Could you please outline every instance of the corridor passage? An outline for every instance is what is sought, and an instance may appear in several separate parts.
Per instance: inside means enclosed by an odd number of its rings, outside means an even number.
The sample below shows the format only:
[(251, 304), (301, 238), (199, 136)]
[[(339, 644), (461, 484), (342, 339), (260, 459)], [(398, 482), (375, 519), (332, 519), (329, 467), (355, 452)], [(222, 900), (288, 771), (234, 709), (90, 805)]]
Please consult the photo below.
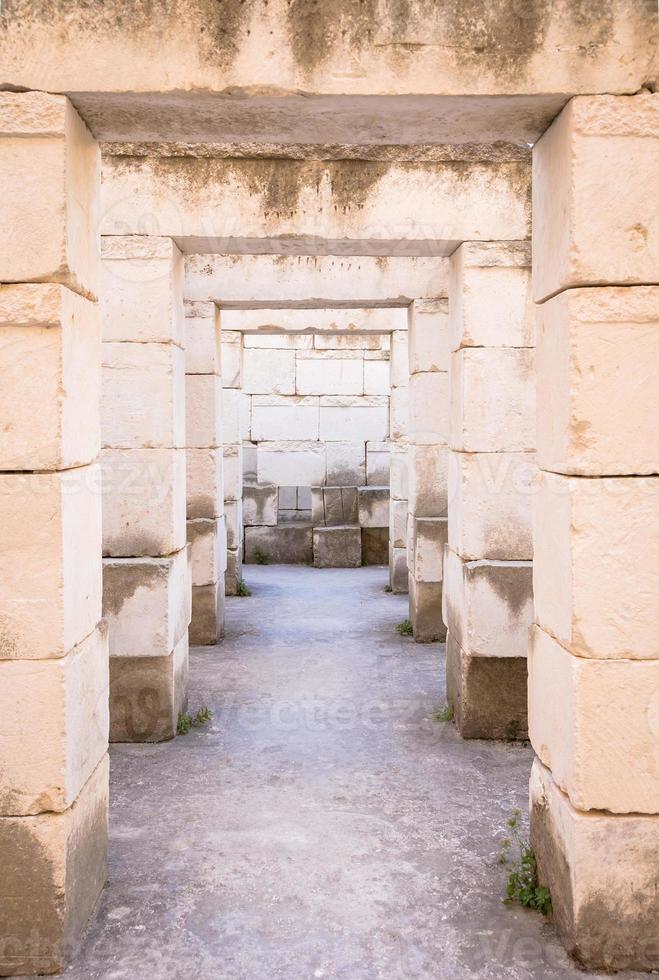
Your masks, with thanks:
[(65, 975), (76, 980), (301, 980), (333, 976), (348, 980), (422, 978), (581, 978), (540, 914), (502, 905), (506, 873), (497, 860), (510, 811), (527, 807), (531, 750), (521, 745), (461, 741), (451, 723), (436, 718), (443, 705), (443, 644), (420, 645), (394, 629), (407, 616), (407, 597), (384, 593), (387, 571), (379, 567), (321, 570), (308, 567), (249, 565), (244, 574), (253, 596), (228, 600), (226, 642), (215, 648), (196, 648), (191, 659), (191, 712), (208, 705), (213, 722), (165, 744), (113, 745), (109, 881), (80, 956)]

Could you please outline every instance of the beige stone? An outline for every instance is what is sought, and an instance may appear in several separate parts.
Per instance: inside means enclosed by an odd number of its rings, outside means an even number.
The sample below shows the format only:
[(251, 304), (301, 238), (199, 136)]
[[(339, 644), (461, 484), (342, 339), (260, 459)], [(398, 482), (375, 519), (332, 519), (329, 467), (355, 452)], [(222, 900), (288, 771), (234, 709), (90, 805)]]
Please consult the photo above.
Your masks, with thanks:
[(279, 486), (319, 486), (324, 484), (326, 479), (326, 463), (325, 448), (322, 443), (308, 442), (260, 442), (258, 448), (258, 460), (257, 469), (259, 483), (273, 483)]
[(412, 559), (410, 566), (412, 575), (416, 582), (443, 582), (443, 570), (444, 550), (447, 539), (447, 518), (420, 518), (409, 515), (409, 535), (411, 539)]
[(195, 375), (187, 374), (185, 378), (186, 439), (188, 447), (199, 448), (216, 448), (222, 444), (222, 399), (223, 395), (221, 378), (213, 374)]
[[(281, 505), (279, 498), (278, 489), (275, 484), (262, 484), (245, 484), (242, 497), (243, 509), (243, 522), (245, 526), (252, 525), (266, 525), (273, 526), (277, 524), (278, 516), (278, 509)], [(294, 493), (296, 488), (290, 488)], [(291, 509), (296, 510), (296, 504)]]
[[(296, 355), (294, 351), (250, 348), (243, 350), (242, 377), (242, 390), (249, 394), (296, 394)], [(300, 394), (313, 393), (299, 390)]]
[(410, 442), (415, 445), (426, 445), (447, 444), (449, 436), (449, 375), (445, 372), (425, 372), (411, 375), (409, 385), (409, 434)]
[(229, 549), (227, 553), (227, 569), (225, 575), (225, 594), (228, 596), (236, 596), (238, 582), (242, 580), (242, 543), (240, 548)]
[(400, 548), (389, 545), (389, 584), (394, 594), (405, 594), (408, 590), (408, 573), (406, 548)]
[(389, 504), (390, 508), (389, 522), (391, 542), (394, 547), (399, 549), (406, 548), (407, 540), (408, 514), (408, 508), (407, 501), (390, 498)]
[(405, 387), (391, 388), (389, 410), (389, 432), (391, 440), (397, 440), (401, 441), (407, 439), (410, 431), (410, 408), (409, 389), (406, 385)]
[[(311, 519), (314, 526), (342, 526), (359, 525), (358, 488), (354, 487), (320, 487), (311, 489)], [(345, 535), (346, 539), (349, 540), (349, 536)], [(336, 540), (341, 540), (339, 535)]]
[(239, 445), (224, 446), (224, 501), (240, 500), (243, 495), (243, 447), (240, 443)]
[(363, 398), (351, 398), (348, 404), (344, 403), (340, 397), (329, 395), (320, 398), (320, 421), (319, 432), (320, 440), (324, 442), (337, 441), (381, 441), (386, 439), (389, 433), (388, 399), (381, 396), (367, 396)]
[(187, 699), (189, 664), (189, 649), (187, 632), (168, 656), (126, 657), (110, 657), (110, 742), (158, 742), (171, 739), (176, 735), (178, 715), (187, 708)]
[(351, 568), (360, 567), (362, 563), (362, 552), (361, 531), (358, 526), (336, 526), (313, 527), (313, 563), (315, 568)]
[(63, 658), (44, 660), (0, 661), (0, 686), (3, 722), (0, 737), (0, 815), (5, 816), (21, 816), (53, 811), (62, 812), (73, 804), (87, 781), (108, 750), (108, 651), (107, 626), (103, 623)]
[(388, 395), (390, 388), (390, 373), (389, 362), (386, 360), (363, 360), (363, 389), (365, 395)]
[(327, 484), (331, 486), (357, 486), (366, 484), (365, 442), (338, 442), (332, 441), (326, 443), (326, 450)]
[(408, 452), (408, 511), (418, 517), (445, 517), (449, 507), (449, 485), (448, 481), (449, 451), (444, 445), (410, 445)]
[(409, 363), (409, 348), (408, 331), (399, 329), (392, 332), (391, 336), (390, 359), (390, 382), (391, 388), (406, 388), (409, 383), (410, 368)]
[(186, 452), (186, 487), (187, 519), (220, 517), (224, 511), (224, 479), (223, 450), (219, 448), (196, 449), (188, 448)]
[(229, 552), (241, 548), (243, 544), (243, 525), (242, 500), (237, 501), (225, 502), (225, 521), (227, 548)]
[[(314, 348), (314, 334), (297, 334), (275, 333), (266, 334), (258, 333), (253, 334), (245, 334), (243, 340), (244, 348), (260, 348), (290, 350), (310, 350)], [(280, 315), (286, 316), (288, 311)]]
[(319, 429), (319, 400), (317, 396), (299, 396), (253, 395), (252, 402), (251, 438), (255, 441), (293, 440), (298, 441), (318, 439)]
[(224, 636), (225, 594), (225, 578), (222, 574), (217, 582), (192, 588), (192, 617), (190, 625), (189, 636), (190, 644), (206, 646), (214, 645)]
[(211, 374), (222, 375), (222, 352), (220, 322), (218, 308), (213, 304), (187, 304), (185, 322), (185, 368), (187, 374)]
[(438, 641), (443, 642), (446, 636), (446, 628), (442, 620), (442, 582), (417, 581), (411, 571), (408, 576), (409, 608), (409, 616), (413, 629), (414, 640), (421, 643)]
[(252, 395), (240, 391), (239, 406), (239, 442), (249, 441), (252, 439), (251, 432), (251, 417)]
[(659, 477), (590, 479), (564, 476), (541, 472), (538, 493), (534, 500), (534, 591), (536, 620), (540, 626), (574, 654), (586, 657), (640, 660), (659, 658), (659, 649), (655, 625), (656, 597), (659, 593), (659, 539), (652, 531), (659, 523)]
[(330, 392), (337, 395), (364, 395), (364, 359), (358, 352), (344, 351), (299, 351), (295, 360), (296, 379), (295, 383), (297, 395), (324, 395)]
[(313, 530), (311, 524), (298, 523), (289, 525), (280, 525), (276, 527), (245, 527), (245, 563), (252, 563), (256, 562), (257, 550), (271, 564), (304, 564), (311, 565), (313, 560)]
[(239, 445), (243, 440), (241, 433), (241, 415), (242, 393), (238, 388), (231, 388), (223, 387), (221, 399), (221, 419), (222, 437), (224, 445)]
[[(218, 264), (228, 278), (227, 286), (235, 301), (245, 297), (246, 290), (254, 298), (260, 281), (259, 300), (271, 295), (274, 300), (285, 300), (287, 305), (268, 308), (260, 305), (256, 308), (243, 307), (223, 309), (223, 328), (243, 331), (251, 346), (279, 345), (281, 336), (289, 336), (296, 349), (343, 349), (339, 339), (346, 337), (360, 349), (362, 344), (371, 342), (364, 335), (375, 334), (382, 338), (384, 332), (406, 328), (407, 309), (380, 307), (290, 307), (290, 303), (302, 301), (323, 292), (331, 303), (358, 299), (366, 303), (383, 296), (377, 285), (388, 277), (377, 257), (361, 256), (354, 260), (343, 257), (315, 255), (304, 261), (285, 252), (275, 255), (265, 253), (247, 257), (242, 293), (225, 255)], [(444, 260), (413, 259), (402, 263), (395, 256), (390, 260), (392, 277), (398, 277), (398, 285), (409, 289), (414, 282), (423, 294), (430, 267), (444, 280)], [(191, 260), (192, 290), (201, 289), (196, 260)], [(351, 283), (345, 280), (345, 269), (354, 273)], [(211, 273), (217, 269), (213, 256)], [(319, 346), (324, 340), (330, 344), (327, 348)]]
[(0, 552), (0, 659), (21, 659), (38, 660), (64, 656), (92, 632), (100, 618), (102, 589), (101, 548), (101, 509), (100, 476), (98, 466), (93, 465), (56, 473), (0, 473), (0, 527), (3, 531)]
[(187, 522), (187, 537), (191, 550), (191, 564), (192, 586), (196, 587), (213, 584), (219, 580), (226, 570), (227, 534), (224, 517), (215, 519), (199, 519)]
[(656, 432), (659, 404), (659, 287), (637, 287), (571, 289), (549, 300), (538, 308), (537, 382), (540, 410), (538, 414), (538, 464), (545, 470), (588, 476), (656, 473), (659, 469), (659, 453), (656, 446)]
[(408, 500), (408, 450), (406, 446), (402, 446), (396, 443), (392, 443), (390, 462), (390, 491), (392, 498), (403, 500)]
[(92, 462), (100, 449), (100, 324), (97, 305), (62, 286), (48, 284), (0, 285), (0, 417), (3, 421), (0, 431), (0, 462), (4, 470), (41, 470), (70, 468)]
[(222, 326), (221, 335), (221, 369), (223, 388), (242, 388), (242, 365), (243, 335), (238, 331), (225, 330)]
[(367, 484), (381, 486), (389, 486), (390, 482), (390, 469), (391, 445), (390, 441), (382, 442), (368, 441), (366, 447)]
[(367, 486), (358, 488), (359, 525), (363, 527), (388, 527), (389, 517), (389, 489), (385, 487), (377, 487)]
[(408, 334), (409, 356), (409, 373), (414, 374), (429, 371), (447, 372), (449, 368), (449, 344), (448, 299), (443, 298), (434, 300), (416, 300), (409, 306)]

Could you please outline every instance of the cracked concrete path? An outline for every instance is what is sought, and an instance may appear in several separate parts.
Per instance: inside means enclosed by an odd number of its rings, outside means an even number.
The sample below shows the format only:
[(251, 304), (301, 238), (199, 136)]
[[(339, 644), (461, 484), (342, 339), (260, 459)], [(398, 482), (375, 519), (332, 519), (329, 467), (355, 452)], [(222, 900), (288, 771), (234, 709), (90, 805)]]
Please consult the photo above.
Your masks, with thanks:
[(385, 568), (326, 570), (286, 566), (246, 566), (245, 576), (254, 596), (228, 600), (226, 640), (219, 646), (192, 651), (190, 708), (208, 705), (214, 713), (212, 724), (167, 744), (112, 747), (110, 879), (81, 953), (65, 975), (74, 980), (250, 980), (326, 978), (373, 980), (504, 978), (583, 979), (540, 914), (502, 905), (505, 874), (497, 859), (507, 820), (514, 806), (526, 810), (531, 753), (529, 747), (460, 740), (452, 724), (432, 718), (444, 702), (444, 648), (441, 644), (419, 645), (396, 634), (395, 625), (407, 616), (407, 597), (385, 594)]

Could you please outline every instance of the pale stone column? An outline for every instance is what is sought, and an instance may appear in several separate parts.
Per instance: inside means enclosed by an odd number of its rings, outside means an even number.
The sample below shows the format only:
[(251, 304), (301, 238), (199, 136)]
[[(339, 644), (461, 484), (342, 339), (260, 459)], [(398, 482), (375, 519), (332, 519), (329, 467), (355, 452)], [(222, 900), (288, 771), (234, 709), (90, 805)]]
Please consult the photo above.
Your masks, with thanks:
[(443, 551), (447, 536), (447, 452), (449, 405), (448, 364), (448, 304), (446, 298), (415, 300), (410, 306), (408, 320), (409, 378), (408, 564), (409, 570), (410, 617), (416, 642), (427, 642), (445, 639), (446, 633), (442, 617)]
[(449, 284), (451, 365), (451, 397), (448, 546), (445, 557), (444, 617), (447, 627), (447, 696), (455, 714), (456, 724), (463, 737), (516, 739), (527, 736), (527, 638), (532, 616), (531, 486), (535, 469), (535, 391), (533, 314), (530, 280), (530, 242), (463, 243), (451, 256)]
[(186, 706), (188, 666), (188, 628), (191, 612), (190, 558), (186, 543), (185, 505), (186, 477), (185, 361), (182, 287), (183, 259), (170, 238), (143, 236), (102, 238), (102, 342), (103, 607), (110, 630), (110, 741), (158, 741), (175, 736), (178, 715)]
[(244, 399), (242, 389), (243, 361), (243, 335), (241, 331), (223, 330), (221, 335), (222, 357), (224, 472), (224, 503), (226, 530), (227, 562), (225, 576), (226, 595), (236, 595), (237, 586), (242, 577), (243, 549), (243, 429), (241, 416), (244, 412)]
[(407, 330), (394, 330), (391, 335), (390, 356), (390, 409), (389, 436), (391, 444), (390, 477), (389, 550), (389, 581), (393, 594), (404, 594), (408, 592), (407, 537), (408, 529), (408, 442), (409, 420), (409, 370)]
[(225, 574), (227, 566), (227, 548), (224, 509), (224, 489), (221, 421), (222, 401), (220, 313), (214, 303), (187, 302), (185, 306), (186, 318), (186, 408), (187, 476), (187, 530), (192, 560), (192, 617), (189, 636), (192, 644), (213, 645), (223, 636), (225, 604)]
[(572, 99), (533, 149), (533, 211), (534, 297), (537, 303), (539, 492), (534, 500), (534, 571), (535, 617), (529, 655), (529, 731), (536, 754), (531, 781), (531, 837), (541, 879), (551, 890), (554, 920), (565, 946), (588, 968), (607, 970), (659, 970), (659, 633), (657, 615), (659, 588), (659, 455), (656, 436), (659, 409), (659, 215), (650, 180), (659, 163), (659, 94), (630, 97), (583, 97)]
[(101, 498), (97, 456), (100, 446), (100, 321), (97, 301), (99, 252), (97, 236), (100, 153), (88, 130), (65, 97), (44, 93), (0, 93), (0, 282), (0, 322), (0, 842), (0, 975), (60, 972), (73, 954), (106, 879), (108, 787), (108, 666), (107, 629), (101, 619)]

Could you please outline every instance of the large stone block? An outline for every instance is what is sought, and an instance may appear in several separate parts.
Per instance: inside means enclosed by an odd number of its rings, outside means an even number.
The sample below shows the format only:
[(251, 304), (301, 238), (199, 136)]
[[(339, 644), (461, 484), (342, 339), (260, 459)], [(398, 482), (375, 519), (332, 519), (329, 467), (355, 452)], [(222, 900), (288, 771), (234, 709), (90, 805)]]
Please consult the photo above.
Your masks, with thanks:
[(450, 506), (448, 511), (450, 548), (463, 558), (473, 560), (481, 558), (508, 560), (531, 560), (533, 556), (532, 527), (532, 507), (537, 469), (534, 453), (471, 453), (449, 452), (449, 467)]
[(101, 454), (103, 517), (103, 554), (107, 556), (130, 557), (167, 555), (182, 549), (186, 542), (186, 462), (184, 449), (156, 449), (126, 450), (104, 449)]
[(192, 586), (201, 586), (213, 584), (223, 575), (226, 569), (227, 537), (225, 522), (225, 517), (215, 519), (199, 519), (187, 522), (187, 539), (191, 549), (191, 564)]
[(358, 492), (357, 487), (313, 487), (311, 491), (311, 519), (314, 526), (333, 526), (358, 525), (359, 521)]
[(407, 385), (403, 387), (392, 388), (390, 395), (389, 406), (389, 435), (392, 440), (407, 440), (410, 430), (410, 408), (409, 389)]
[(536, 401), (534, 355), (533, 349), (505, 348), (464, 348), (451, 355), (451, 398), (450, 445), (452, 449), (465, 452), (532, 451), (535, 447), (535, 407)]
[(216, 448), (222, 444), (222, 406), (223, 394), (221, 378), (214, 374), (200, 375), (187, 374), (185, 378), (185, 392), (186, 442), (188, 447), (197, 448)]
[(540, 883), (550, 887), (553, 923), (568, 951), (587, 969), (608, 971), (625, 970), (653, 971), (659, 969), (656, 924), (659, 920), (659, 892), (657, 888), (657, 855), (659, 851), (659, 817), (644, 815), (614, 815), (603, 812), (582, 812), (574, 808), (553, 781), (551, 773), (537, 759), (533, 765), (530, 784), (531, 806), (531, 843), (537, 862)]
[(252, 396), (241, 391), (239, 402), (239, 442), (249, 441), (252, 439), (251, 432), (251, 420)]
[[(296, 355), (295, 351), (251, 348), (245, 348), (243, 352), (242, 367), (242, 390), (249, 394), (287, 394), (291, 395), (296, 393)], [(297, 394), (313, 394), (314, 392), (299, 389)]]
[(227, 569), (225, 573), (225, 592), (226, 596), (236, 596), (238, 583), (242, 578), (242, 559), (243, 553), (241, 548), (229, 549), (227, 553)]
[(425, 582), (416, 580), (411, 572), (408, 576), (409, 608), (409, 616), (413, 629), (414, 640), (421, 643), (438, 641), (443, 642), (446, 636), (446, 628), (442, 619), (442, 582)]
[(246, 484), (243, 489), (243, 524), (247, 526), (260, 525), (273, 526), (277, 524), (279, 503), (279, 492), (276, 484)]
[(647, 175), (654, 171), (659, 143), (659, 96), (645, 92), (633, 98), (622, 96), (585, 96), (571, 99), (533, 148), (533, 234), (534, 298), (539, 302), (567, 287), (615, 283), (623, 286), (658, 282), (659, 224), (648, 211)]
[(448, 534), (446, 518), (421, 518), (410, 516), (409, 521), (409, 532), (412, 553), (411, 572), (416, 582), (441, 582), (443, 578), (443, 571), (444, 551)]
[(68, 286), (78, 292), (93, 296), (99, 292), (99, 254), (97, 236), (99, 222), (100, 152), (97, 144), (66, 97), (39, 92), (1, 92), (0, 111), (2, 115), (2, 138), (0, 142), (0, 184), (3, 190), (0, 206), (0, 225), (4, 230), (0, 247), (0, 266), (3, 280), (8, 282), (53, 281)]
[(188, 448), (186, 452), (186, 498), (188, 519), (220, 517), (223, 513), (224, 509), (223, 449), (219, 448), (208, 448), (202, 449)]
[(242, 500), (243, 496), (244, 471), (243, 464), (243, 444), (224, 446), (224, 459), (223, 464), (224, 476), (223, 480), (224, 484), (224, 501)]
[(365, 359), (363, 363), (364, 391), (364, 395), (379, 395), (388, 396), (390, 391), (390, 368), (388, 360), (372, 359)]
[[(390, 339), (388, 334), (345, 334), (331, 333), (327, 334), (317, 333), (313, 336), (313, 347), (317, 350), (342, 350), (365, 351), (388, 351), (390, 347)], [(295, 339), (308, 339), (305, 337), (299, 337)]]
[(392, 443), (390, 463), (390, 493), (393, 498), (401, 500), (407, 500), (409, 491), (408, 482), (408, 447), (396, 443)]
[(659, 524), (659, 477), (590, 479), (555, 475), (542, 472), (534, 506), (534, 591), (536, 622), (574, 654), (585, 657), (631, 659), (656, 659), (658, 654), (656, 623), (656, 598), (659, 593), (659, 537), (654, 531)]
[(439, 299), (417, 300), (409, 306), (408, 333), (409, 355), (409, 370), (411, 374), (426, 372), (447, 372), (449, 368), (449, 336), (448, 301), (445, 297)]
[(389, 548), (389, 584), (394, 594), (404, 594), (408, 592), (408, 577), (407, 554), (406, 548), (393, 547), (390, 543)]
[(73, 806), (61, 813), (47, 813), (26, 817), (0, 817), (0, 858), (3, 870), (0, 880), (0, 971), (1, 976), (60, 973), (76, 953), (106, 880), (107, 858), (109, 783), (109, 767), (107, 753), (86, 783)]
[[(102, 336), (104, 342), (173, 343), (181, 347), (188, 346), (183, 313), (183, 258), (172, 239), (167, 237), (134, 235), (136, 236), (103, 236), (101, 243), (101, 289), (99, 298), (102, 320)], [(195, 308), (212, 306), (212, 304), (192, 304)]]
[(184, 548), (170, 556), (155, 558), (107, 558), (103, 560), (103, 614), (109, 626), (109, 656), (167, 656), (186, 633), (191, 616), (190, 591), (192, 586), (189, 548)]
[(312, 525), (297, 524), (293, 525), (281, 525), (274, 527), (245, 527), (245, 553), (244, 562), (249, 563), (255, 563), (257, 550), (272, 564), (312, 564), (313, 558), (313, 538)]
[(533, 619), (532, 562), (484, 560), (465, 562), (447, 546), (444, 557), (444, 570), (443, 619), (455, 640), (466, 654), (481, 657), (527, 657), (528, 631)]
[(358, 504), (359, 524), (363, 527), (388, 527), (389, 517), (389, 487), (378, 487), (368, 486), (358, 488)]
[(639, 287), (572, 289), (552, 298), (538, 308), (537, 382), (539, 403), (543, 408), (538, 414), (538, 461), (543, 470), (590, 476), (656, 473), (659, 469), (659, 451), (656, 445), (656, 428), (659, 415), (659, 387), (656, 382), (659, 371), (659, 286)]
[(462, 347), (500, 347), (521, 348), (534, 346), (534, 314), (531, 284), (531, 248), (529, 242), (465, 242), (451, 255), (449, 282), (450, 304), (449, 322), (451, 351), (456, 351)]
[(329, 395), (320, 398), (320, 424), (319, 433), (321, 441), (382, 441), (388, 438), (389, 431), (389, 419), (388, 398), (381, 396), (370, 396), (358, 397)]
[(409, 386), (409, 434), (410, 442), (415, 445), (447, 445), (449, 435), (449, 376), (447, 372), (425, 372), (411, 375)]
[(616, 813), (659, 813), (659, 754), (657, 750), (659, 734), (659, 660), (641, 662), (597, 660), (574, 656), (538, 627), (532, 627), (529, 654), (529, 732), (536, 754), (551, 771), (555, 782), (578, 810), (604, 810)]
[(192, 587), (192, 615), (189, 632), (189, 640), (191, 644), (205, 646), (214, 645), (224, 636), (225, 598), (225, 580), (224, 573), (216, 583)]
[(100, 474), (97, 465), (55, 473), (0, 473), (0, 659), (21, 659), (38, 660), (64, 656), (92, 632), (100, 619), (102, 595)]
[(410, 373), (408, 341), (408, 330), (393, 330), (391, 337), (390, 364), (390, 382), (392, 389), (399, 388), (404, 388), (408, 386)]
[(445, 517), (448, 511), (449, 495), (448, 471), (449, 467), (449, 451), (445, 445), (410, 445), (408, 451), (408, 511), (418, 517)]
[(360, 567), (362, 563), (362, 555), (361, 532), (359, 526), (335, 526), (313, 527), (313, 563), (316, 568), (327, 568)]
[(387, 565), (388, 561), (389, 547), (389, 529), (386, 527), (361, 527), (361, 543), (362, 565)]
[(257, 478), (257, 445), (250, 442), (242, 442), (242, 452), (243, 460), (242, 469), (244, 481), (255, 482)]
[(242, 366), (243, 334), (238, 331), (223, 330), (221, 332), (221, 373), (224, 388), (238, 389), (242, 388)]
[(222, 371), (222, 350), (219, 309), (212, 303), (193, 303), (185, 303), (185, 369), (187, 374), (213, 374), (220, 375)]
[(407, 544), (408, 514), (408, 508), (407, 501), (390, 498), (389, 505), (389, 524), (391, 540), (394, 547), (399, 548), (406, 548)]
[(103, 447), (132, 449), (149, 448), (178, 448), (186, 446), (186, 385), (184, 352), (175, 344), (125, 343), (102, 344), (102, 388), (101, 411), (102, 439)]
[(0, 419), (0, 464), (4, 470), (42, 470), (70, 468), (92, 462), (100, 449), (100, 321), (96, 304), (61, 286), (48, 284), (0, 285)]
[(364, 394), (364, 363), (361, 354), (347, 351), (302, 351), (297, 353), (296, 362), (296, 391), (298, 395), (351, 395), (356, 396)]
[(127, 657), (110, 657), (110, 742), (158, 742), (171, 739), (176, 735), (178, 716), (187, 708), (188, 673), (189, 669), (188, 638), (187, 632), (168, 656)]
[(227, 550), (233, 550), (242, 548), (243, 540), (243, 509), (242, 500), (236, 501), (225, 502), (225, 521), (227, 544)]
[(258, 445), (257, 474), (259, 483), (273, 483), (279, 486), (310, 486), (323, 485), (326, 480), (326, 461), (324, 444), (315, 442), (263, 442)]
[(62, 812), (71, 806), (107, 751), (108, 739), (108, 659), (107, 626), (102, 622), (91, 634), (62, 659), (0, 661), (0, 696), (2, 723), (0, 738), (0, 816), (23, 816), (51, 811)]
[(243, 440), (241, 433), (241, 408), (244, 404), (242, 391), (237, 388), (229, 388), (223, 386), (221, 405), (221, 416), (222, 436), (224, 445), (239, 445)]
[(331, 486), (359, 486), (366, 484), (365, 451), (365, 442), (326, 442), (327, 483)]
[[(245, 348), (256, 348), (290, 350), (310, 350), (314, 348), (314, 334), (259, 333), (253, 334), (245, 333), (243, 342)], [(282, 318), (287, 319), (288, 311)]]
[(273, 441), (290, 440), (301, 441), (318, 439), (319, 429), (319, 397), (260, 395), (254, 395), (252, 401), (251, 440), (257, 441)]
[(366, 444), (367, 485), (389, 486), (390, 482), (390, 469), (391, 443), (387, 442), (375, 442), (371, 441)]

